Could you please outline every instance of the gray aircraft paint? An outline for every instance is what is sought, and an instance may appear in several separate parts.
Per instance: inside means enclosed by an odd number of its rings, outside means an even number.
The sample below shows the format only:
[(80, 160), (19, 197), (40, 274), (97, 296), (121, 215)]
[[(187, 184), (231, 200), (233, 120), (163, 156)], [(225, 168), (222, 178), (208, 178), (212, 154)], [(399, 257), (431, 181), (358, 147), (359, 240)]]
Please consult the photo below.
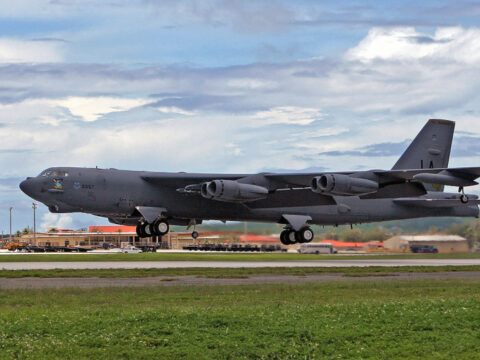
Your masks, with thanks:
[[(55, 167), (46, 170), (36, 177), (25, 180), (19, 185), (23, 192), (48, 206), (50, 211), (59, 213), (82, 212), (109, 218), (112, 222), (120, 224), (135, 224), (145, 219), (153, 219), (157, 208), (157, 217), (166, 219), (172, 224), (187, 225), (193, 221), (212, 220), (253, 221), (286, 223), (297, 230), (307, 222), (311, 224), (330, 225), (437, 216), (478, 217), (478, 198), (471, 195), (469, 204), (462, 204), (458, 194), (449, 194), (441, 192), (429, 192), (431, 186), (415, 181), (413, 177), (419, 174), (440, 174), (447, 166), (455, 123), (444, 120), (430, 120), (391, 170), (379, 170), (333, 173), (379, 182), (378, 192), (356, 196), (339, 196), (313, 192), (310, 186), (312, 179), (322, 174), (317, 173), (303, 174), (204, 174), (152, 172), (109, 169), (65, 167)], [(203, 197), (198, 192), (203, 183), (220, 179), (225, 181), (232, 180), (240, 183), (261, 186), (269, 190), (267, 197), (256, 201), (238, 202), (220, 201)], [(475, 180), (480, 174), (480, 168), (447, 169), (452, 178)], [(434, 167), (424, 166), (433, 162)]]

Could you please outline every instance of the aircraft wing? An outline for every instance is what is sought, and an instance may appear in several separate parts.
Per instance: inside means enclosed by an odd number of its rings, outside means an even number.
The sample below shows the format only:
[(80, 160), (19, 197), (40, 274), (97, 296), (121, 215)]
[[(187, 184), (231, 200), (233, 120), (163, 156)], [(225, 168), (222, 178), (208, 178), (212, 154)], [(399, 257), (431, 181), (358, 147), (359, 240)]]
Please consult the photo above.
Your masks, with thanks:
[(424, 173), (431, 174), (437, 174), (446, 171), (453, 176), (457, 176), (457, 177), (470, 180), (474, 180), (480, 177), (480, 167), (463, 167), (461, 168), (444, 168), (422, 169), (396, 170), (374, 170), (373, 172), (378, 175), (383, 177), (395, 179), (400, 179), (411, 180), (416, 175)]
[(370, 174), (378, 176), (380, 185), (392, 183), (404, 182), (408, 180), (415, 180), (414, 176), (421, 174), (448, 174), (448, 176), (465, 181), (465, 186), (474, 185), (473, 181), (480, 177), (480, 167), (465, 167), (461, 168), (448, 168), (418, 169), (396, 170), (374, 170), (358, 172), (333, 172), (311, 173), (295, 173), (275, 174), (269, 173), (263, 175), (268, 179), (272, 181), (285, 184), (288, 187), (309, 187), (313, 178), (325, 174), (357, 175), (361, 173)]
[(393, 202), (400, 205), (415, 207), (434, 208), (445, 208), (452, 207), (471, 206), (480, 205), (480, 199), (475, 199), (469, 200), (467, 204), (463, 203), (457, 199), (436, 199), (414, 198), (402, 198), (398, 199), (394, 199)]
[(310, 187), (312, 182), (313, 178), (321, 175), (330, 173), (346, 175), (351, 175), (355, 173), (351, 171), (349, 172), (328, 172), (306, 173), (267, 173), (263, 174), (264, 177), (273, 182), (281, 184), (284, 184), (285, 187)]
[(324, 174), (354, 175), (361, 178), (363, 174), (367, 174), (378, 177), (379, 183), (381, 187), (394, 183), (402, 183), (412, 180), (418, 180), (418, 182), (424, 182), (420, 179), (415, 179), (415, 175), (424, 176), (431, 174), (447, 175), (452, 182), (461, 181), (466, 186), (475, 185), (474, 180), (480, 177), (480, 167), (465, 167), (463, 168), (445, 168), (423, 169), (391, 170), (374, 170), (358, 172), (351, 171), (347, 172), (326, 172), (304, 173), (271, 173), (249, 174), (215, 174), (193, 173), (167, 173), (147, 172), (142, 175), (143, 180), (156, 185), (180, 188), (220, 179), (227, 180), (245, 180), (242, 182), (249, 183), (249, 179), (255, 179), (262, 178), (268, 182), (267, 187), (271, 190), (286, 188), (294, 188), (298, 187), (303, 188), (310, 187), (313, 178)]
[(213, 174), (191, 173), (159, 173), (153, 172), (151, 173), (146, 173), (140, 177), (144, 180), (153, 184), (158, 185), (178, 188), (194, 184), (199, 184), (201, 183), (218, 179), (233, 180), (237, 180), (250, 175), (240, 174)]

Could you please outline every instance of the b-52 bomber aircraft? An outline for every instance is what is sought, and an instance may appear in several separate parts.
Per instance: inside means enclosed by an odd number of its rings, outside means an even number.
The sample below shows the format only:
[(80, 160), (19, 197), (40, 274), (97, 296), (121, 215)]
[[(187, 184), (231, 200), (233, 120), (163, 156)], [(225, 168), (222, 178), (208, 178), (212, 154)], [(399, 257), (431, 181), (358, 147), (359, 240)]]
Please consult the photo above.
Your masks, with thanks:
[[(20, 185), (21, 190), (34, 199), (44, 203), (52, 213), (82, 212), (104, 217), (114, 224), (136, 225), (138, 237), (162, 236), (168, 233), (170, 225), (194, 226), (205, 220), (273, 222), (286, 225), (280, 236), (282, 244), (310, 242), (314, 237), (310, 224), (327, 225), (352, 224), (400, 219), (447, 216), (454, 217), (479, 217), (478, 196), (465, 194), (464, 187), (477, 185), (476, 179), (480, 176), (480, 168), (448, 168), (451, 146), (455, 123), (447, 120), (429, 120), (391, 170), (381, 170), (311, 173), (208, 174), (131, 171), (112, 169), (66, 167), (55, 167), (44, 170), (39, 176), (25, 179)], [(459, 193), (444, 193), (444, 185), (458, 187)], [(192, 237), (199, 235), (193, 230)]]

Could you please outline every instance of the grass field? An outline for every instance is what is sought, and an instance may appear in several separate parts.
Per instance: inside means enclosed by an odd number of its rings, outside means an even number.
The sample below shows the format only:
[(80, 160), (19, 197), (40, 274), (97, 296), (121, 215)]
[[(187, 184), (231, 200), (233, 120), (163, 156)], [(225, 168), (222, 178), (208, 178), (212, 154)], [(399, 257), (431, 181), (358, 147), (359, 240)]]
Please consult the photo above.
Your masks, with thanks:
[(480, 352), (480, 280), (450, 281), (429, 281), (357, 282), (285, 285), (201, 287), (168, 287), (42, 290), (22, 290), (0, 291), (0, 358), (5, 359), (234, 359), (242, 358), (297, 359), (477, 359)]
[(99, 277), (106, 278), (133, 278), (164, 276), (178, 276), (191, 275), (216, 278), (223, 278), (243, 276), (263, 274), (274, 274), (295, 275), (302, 276), (310, 274), (329, 274), (333, 273), (360, 276), (373, 275), (381, 273), (400, 273), (411, 272), (422, 273), (445, 272), (474, 271), (479, 272), (480, 278), (480, 266), (475, 265), (471, 266), (428, 266), (376, 267), (274, 267), (248, 268), (178, 268), (156, 269), (152, 268), (148, 269), (64, 269), (42, 270), (0, 270), (0, 278), (23, 278), (27, 277), (48, 278), (60, 278), (64, 277), (73, 278)]
[(36, 254), (0, 255), (0, 263), (5, 262), (54, 262), (77, 261), (185, 261), (243, 261), (241, 260), (256, 261), (301, 260), (351, 260), (360, 259), (364, 260), (379, 259), (475, 259), (480, 258), (480, 253), (429, 254), (414, 254), (408, 253), (404, 254), (386, 255), (377, 254), (371, 255), (320, 255), (306, 254), (284, 253), (203, 253), (199, 252), (187, 253), (160, 253), (118, 254)]

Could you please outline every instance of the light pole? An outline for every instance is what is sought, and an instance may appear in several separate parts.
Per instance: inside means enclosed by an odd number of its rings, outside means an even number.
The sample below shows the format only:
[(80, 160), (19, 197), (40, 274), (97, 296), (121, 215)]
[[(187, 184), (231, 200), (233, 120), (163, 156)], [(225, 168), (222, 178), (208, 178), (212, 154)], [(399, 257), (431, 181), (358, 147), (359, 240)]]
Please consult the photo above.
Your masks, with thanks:
[(9, 238), (10, 242), (12, 239), (12, 213), (13, 207), (10, 207), (9, 209), (10, 215), (9, 228), (10, 226), (9, 233)]
[(36, 240), (36, 210), (38, 206), (38, 204), (34, 202), (32, 204), (33, 212), (34, 228), (33, 227), (34, 237), (34, 245), (35, 247), (37, 243)]

